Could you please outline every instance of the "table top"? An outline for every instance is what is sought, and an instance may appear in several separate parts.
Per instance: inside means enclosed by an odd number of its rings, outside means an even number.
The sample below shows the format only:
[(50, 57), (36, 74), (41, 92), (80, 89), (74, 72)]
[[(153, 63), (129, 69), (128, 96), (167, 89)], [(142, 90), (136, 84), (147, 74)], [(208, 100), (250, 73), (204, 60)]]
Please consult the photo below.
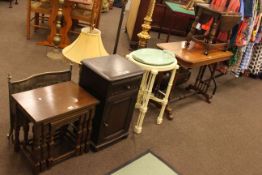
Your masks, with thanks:
[(63, 117), (64, 114), (83, 109), (93, 106), (99, 103), (97, 99), (92, 96), (78, 85), (71, 81), (67, 81), (69, 82), (65, 82), (52, 85), (23, 92), (18, 93), (11, 95), (18, 104), (29, 116), (35, 122), (42, 122), (46, 120), (54, 119), (58, 119), (59, 117)]
[(156, 45), (161, 49), (173, 51), (175, 53), (178, 63), (184, 67), (189, 68), (197, 67), (211, 64), (228, 60), (229, 59), (233, 56), (233, 53), (229, 51), (224, 51), (220, 48), (214, 49), (216, 48), (212, 49), (209, 50), (209, 54), (207, 55), (204, 54), (204, 49), (202, 45), (195, 43), (191, 41), (189, 47), (185, 49), (185, 41), (180, 41), (180, 42), (160, 43)]
[(138, 66), (127, 59), (116, 54), (115, 55), (111, 55), (107, 56), (99, 57), (88, 59), (81, 61), (82, 64), (98, 74), (105, 79), (109, 81), (115, 81), (124, 79), (129, 78), (143, 74), (143, 70)]
[(195, 12), (192, 10), (188, 10), (182, 7), (181, 4), (178, 4), (173, 2), (165, 1), (165, 3), (169, 9), (173, 11), (173, 12), (177, 12), (190, 15), (195, 15)]

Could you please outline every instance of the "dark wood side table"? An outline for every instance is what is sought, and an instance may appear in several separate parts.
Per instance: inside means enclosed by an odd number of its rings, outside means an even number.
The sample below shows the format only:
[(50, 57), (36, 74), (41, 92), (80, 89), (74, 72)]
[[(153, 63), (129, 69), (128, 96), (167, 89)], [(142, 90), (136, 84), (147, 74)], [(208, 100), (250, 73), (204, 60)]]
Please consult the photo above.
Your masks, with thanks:
[(129, 128), (133, 113), (138, 91), (142, 77), (143, 71), (141, 68), (125, 58), (115, 55), (109, 55), (111, 56), (100, 57), (92, 59), (87, 59), (82, 62), (79, 84), (93, 95), (100, 100), (101, 103), (97, 106), (94, 119), (93, 120), (93, 127), (91, 139), (94, 150), (97, 151), (115, 142), (127, 137), (128, 135)]
[[(70, 81), (61, 83), (11, 95), (16, 104), (15, 127), (15, 150), (18, 151), (20, 147), (22, 151), (33, 165), (34, 174), (36, 174), (48, 167), (50, 167), (55, 163), (71, 156), (81, 154), (85, 149), (87, 152), (90, 141), (91, 125), (92, 117), (94, 116), (95, 106), (99, 103), (96, 99), (75, 83)], [(21, 127), (23, 127), (24, 136), (21, 148), (20, 146), (19, 132)], [(33, 123), (32, 132), (33, 137), (31, 140), (28, 136), (29, 126), (29, 122)]]
[[(208, 55), (203, 54), (204, 47), (191, 41), (189, 47), (185, 48), (186, 41), (182, 41), (182, 42), (160, 43), (156, 46), (162, 49), (174, 51), (179, 65), (185, 68), (189, 69), (199, 67), (199, 71), (197, 76), (195, 82), (187, 87), (188, 90), (194, 90), (194, 93), (189, 95), (199, 94), (203, 95), (208, 103), (211, 103), (211, 100), (217, 89), (217, 84), (215, 78), (215, 74), (217, 67), (218, 63), (228, 60), (233, 56), (233, 53), (229, 51), (223, 51), (219, 48), (215, 49), (211, 49)], [(182, 99), (188, 96), (188, 95), (169, 100), (169, 102)], [(210, 88), (212, 82), (214, 86), (210, 94)], [(209, 70), (209, 76), (207, 75)]]

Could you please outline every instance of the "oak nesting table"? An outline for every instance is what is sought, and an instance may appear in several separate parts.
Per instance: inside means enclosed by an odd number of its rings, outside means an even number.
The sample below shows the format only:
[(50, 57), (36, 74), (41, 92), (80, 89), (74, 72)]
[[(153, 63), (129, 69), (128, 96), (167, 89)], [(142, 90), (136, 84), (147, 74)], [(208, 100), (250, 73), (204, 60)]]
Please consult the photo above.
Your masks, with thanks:
[[(50, 167), (55, 163), (71, 156), (80, 154), (84, 151), (88, 151), (90, 139), (90, 135), (92, 123), (92, 119), (94, 115), (95, 107), (99, 102), (92, 96), (78, 85), (71, 81), (66, 82), (14, 94), (12, 96), (16, 104), (15, 127), (15, 151), (19, 151), (20, 148), (33, 166), (33, 170), (34, 174), (38, 174), (40, 171)], [(24, 132), (22, 141), (20, 144), (19, 133), (21, 126)], [(30, 133), (30, 128), (32, 128), (32, 132)]]

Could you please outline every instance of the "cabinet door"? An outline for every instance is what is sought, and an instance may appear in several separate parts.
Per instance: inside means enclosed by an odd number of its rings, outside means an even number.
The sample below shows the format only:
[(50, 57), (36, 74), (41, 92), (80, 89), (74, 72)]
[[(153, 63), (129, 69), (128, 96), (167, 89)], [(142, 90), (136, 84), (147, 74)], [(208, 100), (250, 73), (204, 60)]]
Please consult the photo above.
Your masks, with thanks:
[(131, 95), (119, 96), (118, 96), (107, 101), (105, 108), (103, 122), (102, 120), (101, 136), (102, 142), (110, 141), (118, 138), (124, 135), (128, 134), (129, 127), (132, 117), (134, 111), (134, 107), (136, 99), (136, 94), (138, 93), (132, 93)]

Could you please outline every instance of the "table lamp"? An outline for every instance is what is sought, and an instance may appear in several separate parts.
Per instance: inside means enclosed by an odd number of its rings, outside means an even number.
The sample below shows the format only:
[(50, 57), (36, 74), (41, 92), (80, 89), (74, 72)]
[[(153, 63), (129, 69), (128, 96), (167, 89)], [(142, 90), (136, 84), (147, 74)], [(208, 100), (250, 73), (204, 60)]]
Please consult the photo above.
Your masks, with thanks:
[(84, 59), (92, 58), (96, 57), (105, 56), (109, 55), (105, 49), (102, 42), (101, 35), (101, 31), (95, 28), (90, 27), (86, 27), (81, 29), (81, 32), (77, 39), (71, 44), (63, 49), (62, 52), (65, 57), (71, 61), (80, 64), (80, 62)]

